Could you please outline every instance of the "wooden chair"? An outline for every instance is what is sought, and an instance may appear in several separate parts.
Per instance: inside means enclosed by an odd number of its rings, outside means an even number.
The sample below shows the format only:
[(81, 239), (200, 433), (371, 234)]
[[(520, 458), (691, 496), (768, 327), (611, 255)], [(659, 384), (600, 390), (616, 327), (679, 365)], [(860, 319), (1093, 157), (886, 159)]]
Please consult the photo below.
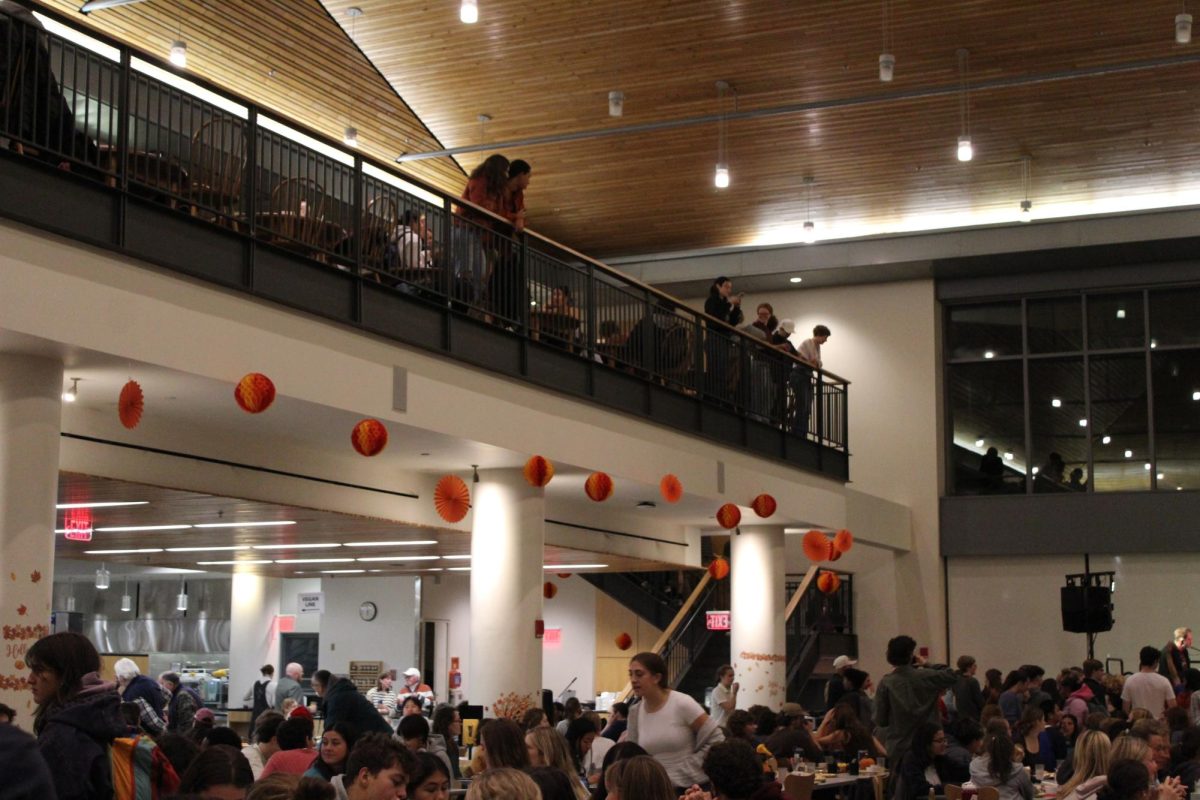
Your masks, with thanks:
[(962, 800), (963, 794), (962, 787), (959, 785), (947, 784), (944, 789), (946, 800)]
[(392, 197), (380, 195), (371, 199), (363, 213), (358, 233), (361, 243), (361, 268), (377, 273), (390, 270), (386, 256), (389, 243), (399, 224), (399, 216), (396, 202)]
[(791, 800), (811, 800), (815, 784), (815, 775), (812, 774), (802, 775), (798, 773), (789, 773), (784, 780), (784, 790)]
[(278, 183), (272, 192), (269, 210), (263, 218), (263, 226), (282, 240), (275, 242), (282, 246), (300, 250), (310, 255), (313, 250), (323, 249), (327, 243), (322, 240), (327, 199), (324, 189), (314, 180), (306, 178), (288, 178)]
[(977, 800), (999, 800), (999, 793), (997, 787), (980, 787), (977, 791)]
[(241, 196), (245, 171), (247, 146), (244, 124), (238, 118), (216, 117), (202, 124), (192, 137), (186, 170), (192, 214), (197, 215), (202, 211), (212, 213), (218, 223), (227, 220), (234, 224), (235, 216), (241, 209)]

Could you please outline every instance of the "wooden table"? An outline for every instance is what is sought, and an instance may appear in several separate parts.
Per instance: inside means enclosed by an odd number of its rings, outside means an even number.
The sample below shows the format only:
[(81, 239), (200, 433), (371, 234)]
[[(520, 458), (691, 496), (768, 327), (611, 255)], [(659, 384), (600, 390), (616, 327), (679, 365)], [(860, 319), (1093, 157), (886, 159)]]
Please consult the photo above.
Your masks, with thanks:
[[(259, 230), (275, 235), (267, 237), (273, 243), (291, 249), (310, 247), (317, 251), (332, 251), (348, 236), (344, 228), (330, 220), (300, 215), (289, 211), (270, 211), (255, 213), (255, 222)], [(325, 261), (324, 253), (312, 253), (313, 257)]]

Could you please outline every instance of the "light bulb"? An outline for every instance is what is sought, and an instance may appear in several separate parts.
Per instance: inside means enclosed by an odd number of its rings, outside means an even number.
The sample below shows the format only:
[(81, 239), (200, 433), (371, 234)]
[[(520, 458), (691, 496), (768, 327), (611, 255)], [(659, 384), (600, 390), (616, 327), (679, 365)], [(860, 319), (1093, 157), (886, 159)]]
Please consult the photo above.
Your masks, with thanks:
[(1004, 459), (1008, 461), (1014, 460), (1015, 455), (1011, 452), (1006, 451), (1004, 454)]
[(718, 164), (715, 171), (714, 178), (714, 184), (716, 188), (722, 189), (727, 188), (730, 184), (729, 168), (724, 164)]
[(965, 162), (972, 160), (973, 156), (973, 148), (970, 136), (961, 136), (958, 138), (957, 153), (958, 161)]
[(124, 612), (128, 612), (132, 610), (132, 596), (128, 594), (123, 594), (121, 598), (121, 604), (120, 609)]
[(185, 42), (181, 40), (176, 40), (171, 44), (169, 55), (169, 61), (174, 65), (181, 68), (187, 67), (187, 46)]
[(352, 126), (347, 126), (344, 131), (344, 144), (350, 147), (358, 147), (358, 134), (356, 128)]
[(1192, 400), (1195, 401), (1200, 401), (1200, 391), (1194, 391), (1191, 396)]
[(1052, 398), (1051, 403), (1052, 407), (1056, 408), (1060, 408), (1062, 405), (1062, 401), (1058, 398)]
[(460, 11), (460, 21), (466, 24), (473, 24), (477, 22), (479, 14), (478, 9), (477, 0), (462, 0)]
[(985, 359), (992, 359), (996, 356), (995, 355), (994, 351), (985, 351), (984, 356)]
[(623, 92), (618, 90), (609, 91), (608, 97), (609, 109), (609, 116), (614, 117), (619, 117), (623, 116), (623, 104), (625, 97)]
[(1175, 21), (1176, 36), (1175, 41), (1179, 44), (1188, 44), (1191, 40), (1193, 15), (1186, 13), (1181, 13), (1176, 16)]
[(1020, 206), (1021, 213), (1019, 218), (1021, 222), (1029, 223), (1032, 218), (1032, 201), (1027, 199), (1026, 199), (1021, 201)]
[(76, 401), (78, 396), (78, 384), (79, 378), (72, 378), (72, 386), (63, 392), (62, 397), (63, 402), (72, 403)]
[(66, 604), (66, 608), (67, 612), (74, 612), (76, 609), (76, 602), (75, 597), (72, 595), (67, 597)]
[(1132, 458), (1134, 452), (1130, 449), (1126, 449), (1124, 452), (1124, 457), (1127, 458)]
[(109, 588), (111, 575), (104, 565), (102, 564), (100, 568), (96, 570), (95, 577), (95, 587), (99, 590), (105, 590)]
[(1116, 312), (1116, 319), (1126, 319), (1126, 312), (1124, 308), (1119, 308)]
[(811, 220), (806, 220), (803, 225), (802, 241), (806, 244), (813, 244), (816, 240), (815, 223)]
[(1082, 418), (1078, 420), (1078, 423), (1080, 427), (1087, 427), (1088, 423), (1087, 419), (1086, 418)]
[(983, 447), (985, 443), (985, 441), (983, 438), (979, 438), (975, 440), (975, 446), (978, 447)]
[(884, 53), (879, 56), (879, 79), (883, 82), (892, 82), (894, 75), (894, 70), (896, 62), (894, 55), (889, 53)]
[(186, 611), (188, 608), (188, 596), (185, 591), (177, 595), (177, 611)]
[(1106, 445), (1111, 443), (1111, 437), (1112, 436), (1106, 435), (1102, 438), (1102, 444)]

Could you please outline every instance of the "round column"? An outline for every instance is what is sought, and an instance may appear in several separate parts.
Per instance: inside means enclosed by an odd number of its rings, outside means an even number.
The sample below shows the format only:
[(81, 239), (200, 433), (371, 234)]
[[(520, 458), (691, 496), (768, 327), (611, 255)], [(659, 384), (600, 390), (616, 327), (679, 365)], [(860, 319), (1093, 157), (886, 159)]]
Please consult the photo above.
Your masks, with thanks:
[(540, 707), (542, 683), (542, 641), (534, 631), (543, 614), (544, 490), (530, 486), (520, 470), (480, 470), (480, 482), (472, 486), (472, 524), (470, 602), (470, 652), (468, 698), (472, 703), (485, 705), (488, 716), (495, 716), (493, 705), (500, 698), (515, 694)]
[(63, 383), (62, 363), (53, 359), (0, 353), (0, 551), (3, 555), (0, 573), (0, 622), (4, 631), (3, 648), (0, 652), (0, 702), (19, 711), (18, 724), (28, 730), (32, 722), (33, 701), (25, 681), (28, 673), (23, 656), (32, 643), (49, 632), (53, 579), (54, 547)]
[(758, 704), (777, 709), (784, 702), (786, 693), (785, 578), (784, 530), (782, 526), (742, 526), (740, 535), (731, 535), (731, 630), (730, 635), (732, 664), (735, 670), (735, 680), (741, 685), (736, 706), (743, 709)]
[(235, 572), (232, 579), (230, 642), (229, 707), (241, 707), (245, 695), (261, 677), (260, 669), (265, 663), (276, 666), (276, 678), (282, 677), (282, 667), (279, 663), (279, 620), (282, 580), (244, 572)]

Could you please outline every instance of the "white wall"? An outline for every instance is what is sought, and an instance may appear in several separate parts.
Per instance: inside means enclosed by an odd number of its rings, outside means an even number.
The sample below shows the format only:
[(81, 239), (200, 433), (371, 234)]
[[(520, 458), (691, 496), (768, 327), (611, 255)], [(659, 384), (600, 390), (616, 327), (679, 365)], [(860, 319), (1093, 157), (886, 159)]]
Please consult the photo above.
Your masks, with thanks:
[[(1006, 672), (1024, 663), (1039, 664), (1052, 673), (1067, 665), (1078, 665), (1086, 655), (1086, 635), (1063, 632), (1061, 626), (1059, 589), (1065, 584), (1064, 575), (1083, 572), (1083, 555), (1054, 557), (956, 557), (948, 560), (950, 639), (954, 654), (974, 654), (982, 670), (993, 666)], [(1164, 647), (1177, 626), (1200, 626), (1200, 596), (1188, 590), (1200, 570), (1200, 554), (1092, 556), (1092, 571), (1116, 571), (1117, 590), (1114, 596), (1114, 630), (1097, 635), (1095, 656), (1103, 661), (1108, 656), (1124, 658), (1126, 671), (1137, 671), (1138, 650), (1145, 645)]]
[[(326, 576), (321, 581), (325, 597), (325, 613), (320, 616), (320, 667), (335, 673), (347, 673), (350, 660), (383, 660), (385, 669), (394, 668), (401, 671), (417, 663), (415, 576), (396, 576), (373, 578)], [(365, 622), (360, 618), (359, 607), (365, 601), (375, 602), (379, 612), (373, 621)]]
[[(469, 625), (470, 597), (470, 575), (464, 572), (454, 573), (444, 572), (422, 578), (421, 595), (421, 619), (425, 621), (444, 620), (448, 622), (448, 654), (450, 658), (459, 657), (463, 696), (469, 698), (471, 670)], [(439, 691), (438, 695), (441, 699), (445, 694)], [(440, 688), (432, 683), (436, 691)]]
[(279, 609), (280, 615), (291, 615), (295, 617), (294, 633), (320, 633), (321, 616), (313, 614), (301, 615), (297, 613), (297, 594), (318, 592), (322, 590), (322, 581), (320, 577), (306, 578), (282, 579), (281, 586)]
[(590, 701), (595, 697), (596, 627), (596, 588), (578, 575), (563, 579), (548, 573), (546, 579), (557, 585), (559, 591), (554, 598), (544, 600), (543, 617), (547, 628), (560, 628), (563, 634), (560, 646), (543, 645), (543, 687), (553, 691), (556, 698), (573, 679), (577, 679), (571, 687), (582, 701)]
[(234, 573), (232, 577), (231, 602), (229, 699), (235, 703), (242, 698), (260, 676), (259, 668), (265, 664), (277, 664), (279, 659), (278, 619), (280, 604), (281, 580), (248, 573)]

